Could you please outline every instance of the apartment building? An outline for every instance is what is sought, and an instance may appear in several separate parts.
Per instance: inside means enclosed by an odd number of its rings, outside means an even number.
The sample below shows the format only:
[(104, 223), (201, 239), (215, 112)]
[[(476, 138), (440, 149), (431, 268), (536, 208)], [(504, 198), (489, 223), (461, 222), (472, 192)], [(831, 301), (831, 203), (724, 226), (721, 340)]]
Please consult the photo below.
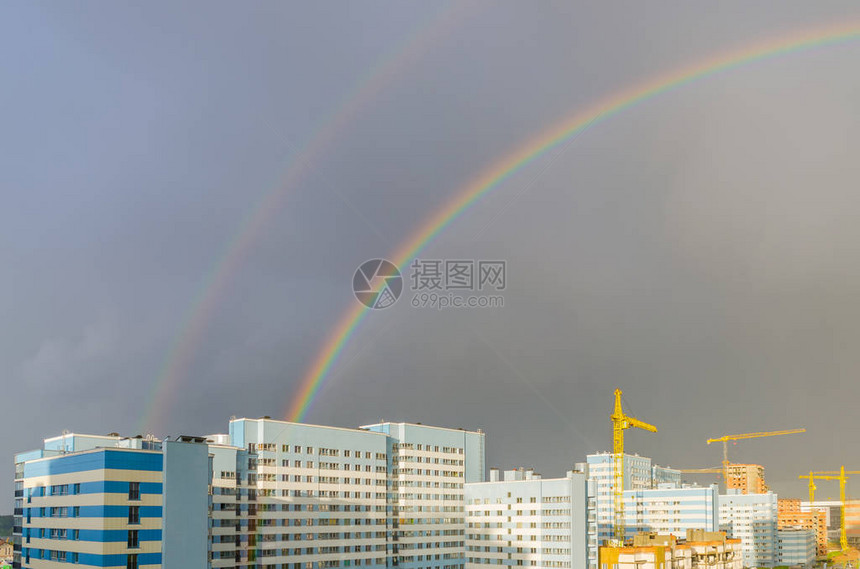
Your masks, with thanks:
[(364, 430), (384, 435), (388, 449), (390, 537), (391, 564), (402, 569), (462, 569), (464, 561), (465, 510), (464, 503), (464, 484), (485, 480), (485, 436), (483, 432), (444, 428), (415, 424), (386, 422), (360, 427)]
[(788, 499), (778, 498), (778, 530), (797, 527), (811, 531), (815, 537), (816, 545), (816, 555), (823, 556), (827, 554), (828, 527), (828, 509), (823, 507), (803, 510), (799, 499)]
[[(597, 569), (599, 547), (612, 536), (615, 509), (613, 492), (614, 478), (614, 462), (612, 453), (604, 452), (587, 455), (587, 462), (578, 464), (577, 469), (586, 473), (588, 481), (588, 494), (589, 498), (588, 509), (589, 569)], [(625, 454), (623, 459), (624, 477), (624, 490), (642, 490), (653, 489), (660, 485), (671, 485), (680, 486), (681, 480), (680, 470), (654, 465), (649, 457)]]
[(484, 433), (400, 423), (386, 423), (353, 429), (244, 418), (231, 420), (228, 433), (169, 441), (113, 436), (67, 435), (46, 440), (44, 448), (16, 456), (15, 567), (53, 567), (61, 561), (101, 567), (142, 567), (302, 569), (405, 567), (411, 569), (462, 569), (465, 522), (463, 491), (465, 482), (484, 480)]
[(753, 464), (746, 464), (730, 463), (727, 468), (727, 489), (736, 490), (743, 494), (763, 494), (768, 492), (768, 487), (765, 481), (763, 465)]
[(771, 492), (764, 494), (743, 494), (737, 489), (730, 489), (727, 494), (719, 495), (719, 515), (720, 529), (726, 532), (729, 538), (741, 540), (744, 567), (773, 567), (778, 565), (777, 537), (778, 508), (776, 495)]
[(624, 508), (626, 532), (625, 539), (632, 539), (634, 535), (644, 532), (673, 535), (677, 538), (685, 538), (689, 530), (701, 530), (711, 532), (719, 530), (719, 506), (717, 485), (702, 487), (694, 485), (684, 485), (680, 487), (674, 487), (666, 482), (653, 489), (626, 490), (624, 494)]
[(778, 529), (777, 534), (777, 564), (781, 566), (790, 566), (811, 567), (816, 561), (816, 544), (815, 535), (813, 530), (797, 526)]
[(513, 567), (533, 567), (549, 569), (584, 569), (587, 561), (586, 517), (586, 481), (584, 473), (569, 471), (564, 478), (544, 479), (532, 470), (506, 470), (502, 479), (494, 468), (489, 482), (467, 484), (465, 489), (466, 505), (466, 569), (485, 569), (490, 566)]
[(209, 458), (207, 446), (198, 439), (186, 438), (165, 442), (140, 439), (123, 439), (117, 436), (101, 437), (68, 434), (45, 441), (45, 448), (16, 456), (15, 548), (13, 566), (34, 569), (56, 567), (61, 563), (100, 567), (161, 567), (165, 559), (188, 569), (208, 568), (209, 518)]

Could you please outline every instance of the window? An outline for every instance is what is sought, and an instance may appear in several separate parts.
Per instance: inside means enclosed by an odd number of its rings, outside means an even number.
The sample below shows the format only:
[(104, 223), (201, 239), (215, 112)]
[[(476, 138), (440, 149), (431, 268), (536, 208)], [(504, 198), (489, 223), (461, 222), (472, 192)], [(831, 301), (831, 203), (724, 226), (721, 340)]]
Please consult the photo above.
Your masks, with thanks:
[(126, 569), (138, 569), (138, 554), (128, 554), (127, 559)]
[(128, 548), (140, 548), (139, 539), (139, 530), (129, 530), (128, 533), (127, 544)]
[(129, 500), (140, 500), (140, 482), (129, 482), (129, 486), (128, 497)]
[(140, 524), (140, 506), (130, 506), (128, 514), (128, 523), (133, 524)]

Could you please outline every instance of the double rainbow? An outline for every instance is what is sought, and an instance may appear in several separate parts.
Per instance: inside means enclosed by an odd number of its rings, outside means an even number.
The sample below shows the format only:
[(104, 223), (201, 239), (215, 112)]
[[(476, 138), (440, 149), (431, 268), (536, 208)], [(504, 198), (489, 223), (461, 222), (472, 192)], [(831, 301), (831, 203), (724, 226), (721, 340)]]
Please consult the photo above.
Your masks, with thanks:
[[(711, 58), (698, 64), (680, 69), (606, 98), (590, 108), (576, 114), (562, 122), (560, 126), (544, 132), (493, 164), (460, 191), (442, 208), (434, 214), (389, 258), (398, 266), (405, 267), (447, 227), (482, 197), (539, 157), (570, 140), (587, 128), (659, 95), (682, 87), (698, 80), (760, 61), (827, 46), (847, 43), (860, 39), (860, 23), (822, 29), (813, 29)], [(302, 379), (297, 393), (291, 399), (285, 412), (286, 419), (299, 422), (304, 419), (311, 405), (346, 344), (365, 317), (370, 311), (357, 302), (340, 319)]]

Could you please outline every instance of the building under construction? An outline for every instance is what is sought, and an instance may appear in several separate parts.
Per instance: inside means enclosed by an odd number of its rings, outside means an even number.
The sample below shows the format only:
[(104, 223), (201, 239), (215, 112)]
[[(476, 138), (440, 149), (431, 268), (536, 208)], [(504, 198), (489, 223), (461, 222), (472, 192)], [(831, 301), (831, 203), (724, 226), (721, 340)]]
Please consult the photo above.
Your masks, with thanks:
[(688, 530), (686, 539), (679, 539), (671, 535), (662, 535), (654, 533), (641, 533), (634, 537), (632, 546), (616, 547), (606, 546), (600, 547), (600, 569), (743, 569), (743, 557), (741, 551), (741, 540), (727, 538), (725, 532), (708, 532), (701, 530)]

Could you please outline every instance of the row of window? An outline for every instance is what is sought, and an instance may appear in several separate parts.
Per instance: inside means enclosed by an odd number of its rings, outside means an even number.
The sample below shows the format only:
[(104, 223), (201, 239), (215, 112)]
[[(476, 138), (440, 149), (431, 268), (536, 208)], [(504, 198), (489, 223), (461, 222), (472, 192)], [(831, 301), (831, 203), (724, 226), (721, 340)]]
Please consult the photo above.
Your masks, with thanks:
[[(440, 452), (440, 447), (432, 445), (426, 444), (400, 443), (396, 443), (392, 446), (395, 451), (404, 450), (412, 450), (432, 452)], [(441, 449), (441, 453), (452, 454), (464, 454), (463, 448), (455, 447), (443, 447)]]
[[(374, 453), (367, 451), (345, 449), (342, 451), (344, 457), (349, 457), (382, 460), (386, 460), (386, 453)], [(281, 444), (281, 453), (287, 453), (291, 452), (295, 454), (306, 454), (311, 455), (315, 454), (315, 450), (313, 446), (308, 446)], [(260, 452), (277, 452), (277, 445), (274, 443), (249, 443), (248, 450), (253, 453)], [(319, 456), (341, 456), (341, 449), (317, 448)], [(259, 460), (266, 460), (262, 458)]]

